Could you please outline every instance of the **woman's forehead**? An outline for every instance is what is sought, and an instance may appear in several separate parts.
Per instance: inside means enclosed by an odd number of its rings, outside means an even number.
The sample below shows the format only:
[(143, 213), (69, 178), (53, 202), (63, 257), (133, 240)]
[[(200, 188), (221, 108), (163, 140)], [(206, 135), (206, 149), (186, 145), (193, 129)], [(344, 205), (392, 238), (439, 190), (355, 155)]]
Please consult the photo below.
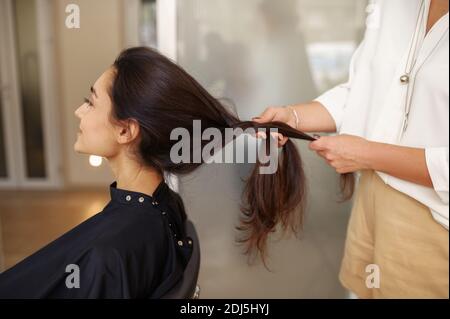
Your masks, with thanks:
[(107, 69), (97, 80), (92, 87), (93, 91), (96, 93), (96, 97), (98, 98), (102, 98), (106, 97), (104, 95), (108, 96), (108, 92), (113, 82), (114, 73), (112, 69)]

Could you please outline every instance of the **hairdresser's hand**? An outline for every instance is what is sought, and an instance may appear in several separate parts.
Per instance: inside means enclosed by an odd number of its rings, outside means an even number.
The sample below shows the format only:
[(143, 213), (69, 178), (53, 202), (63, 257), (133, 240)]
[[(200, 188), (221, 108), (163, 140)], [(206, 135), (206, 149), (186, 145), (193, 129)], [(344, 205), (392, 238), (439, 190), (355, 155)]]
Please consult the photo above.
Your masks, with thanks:
[[(287, 108), (283, 107), (268, 107), (260, 116), (252, 119), (255, 122), (260, 123), (264, 123), (276, 121), (282, 122), (287, 124), (294, 128), (295, 128), (296, 122), (295, 118), (291, 110)], [(281, 147), (287, 142), (288, 138), (279, 133), (274, 133), (274, 137), (278, 138), (278, 146)], [(265, 138), (265, 134), (262, 132), (257, 134), (257, 137)]]
[(329, 165), (333, 167), (336, 171), (338, 173), (342, 174), (367, 169), (371, 169), (370, 160), (370, 155), (371, 142), (361, 137), (349, 135), (340, 135), (336, 136), (323, 136), (314, 141), (309, 144), (310, 149), (317, 152), (317, 154), (325, 159)]

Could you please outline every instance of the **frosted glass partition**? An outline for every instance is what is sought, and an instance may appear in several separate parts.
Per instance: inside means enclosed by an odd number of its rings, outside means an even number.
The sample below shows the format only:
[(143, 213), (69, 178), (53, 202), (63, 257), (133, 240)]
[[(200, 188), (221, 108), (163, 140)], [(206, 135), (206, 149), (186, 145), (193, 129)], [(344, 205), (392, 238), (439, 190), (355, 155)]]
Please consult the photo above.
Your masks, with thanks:
[(215, 96), (229, 98), (235, 103), (241, 117), (248, 118), (259, 112), (265, 105), (283, 105), (312, 99), (319, 93), (331, 87), (345, 79), (351, 54), (360, 40), (364, 29), (365, 7), (366, 1), (360, 0), (283, 0), (279, 1), (267, 0), (207, 0), (184, 0), (178, 2), (178, 61), (208, 88)]

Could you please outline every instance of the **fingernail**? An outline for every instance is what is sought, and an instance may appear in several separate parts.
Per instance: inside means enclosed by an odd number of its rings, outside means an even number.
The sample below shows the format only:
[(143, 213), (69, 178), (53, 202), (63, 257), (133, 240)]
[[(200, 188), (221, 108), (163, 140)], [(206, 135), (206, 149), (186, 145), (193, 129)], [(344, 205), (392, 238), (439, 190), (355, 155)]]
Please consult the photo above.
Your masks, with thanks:
[(321, 136), (317, 134), (313, 134), (313, 137), (317, 139), (319, 139)]

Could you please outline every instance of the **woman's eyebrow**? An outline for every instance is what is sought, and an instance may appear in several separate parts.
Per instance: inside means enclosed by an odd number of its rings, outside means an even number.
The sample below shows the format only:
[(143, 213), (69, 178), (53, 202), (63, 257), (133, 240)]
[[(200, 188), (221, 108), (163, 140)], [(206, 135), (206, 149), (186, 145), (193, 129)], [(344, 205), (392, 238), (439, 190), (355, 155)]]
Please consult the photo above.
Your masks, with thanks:
[(92, 85), (90, 89), (91, 91), (95, 96), (97, 99), (98, 97), (98, 96), (93, 86)]

